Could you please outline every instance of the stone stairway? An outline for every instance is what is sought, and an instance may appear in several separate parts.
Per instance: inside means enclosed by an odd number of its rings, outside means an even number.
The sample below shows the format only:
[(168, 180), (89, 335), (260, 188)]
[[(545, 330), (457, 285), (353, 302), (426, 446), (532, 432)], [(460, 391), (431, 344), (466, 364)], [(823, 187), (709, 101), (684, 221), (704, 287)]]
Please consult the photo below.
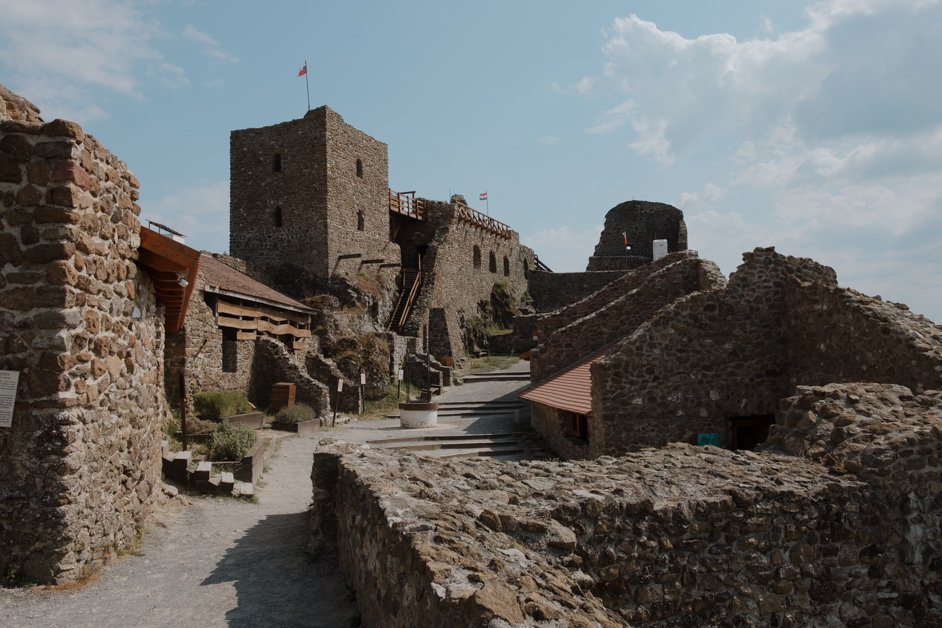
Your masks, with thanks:
[(396, 332), (401, 331), (401, 323), (404, 323), (408, 316), (412, 303), (409, 298), (413, 291), (417, 282), (421, 281), (419, 270), (403, 268), (401, 272), (402, 282), (402, 287), (401, 294), (396, 307), (390, 319), (389, 329)]
[(549, 456), (538, 439), (532, 433), (506, 432), (504, 433), (458, 434), (408, 437), (368, 441), (371, 446), (376, 448), (408, 451), (420, 456), (434, 458), (457, 458), (481, 456), (509, 459), (526, 459), (545, 458)]
[(468, 384), (480, 382), (530, 382), (530, 371), (498, 371), (486, 373), (464, 375), (461, 379), (463, 384)]

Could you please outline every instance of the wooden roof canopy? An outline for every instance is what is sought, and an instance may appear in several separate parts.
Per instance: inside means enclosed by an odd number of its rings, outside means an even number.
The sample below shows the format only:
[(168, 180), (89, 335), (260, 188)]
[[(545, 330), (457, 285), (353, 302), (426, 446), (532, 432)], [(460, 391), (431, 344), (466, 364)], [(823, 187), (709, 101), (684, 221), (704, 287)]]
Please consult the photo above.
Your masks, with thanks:
[(182, 329), (190, 298), (195, 285), (200, 259), (200, 252), (148, 228), (142, 227), (140, 233), (139, 264), (145, 268), (155, 285), (157, 301), (165, 306), (165, 325), (167, 333), (174, 333)]
[(614, 342), (594, 352), (539, 382), (532, 385), (519, 394), (520, 398), (545, 405), (554, 408), (579, 414), (590, 415), (592, 411), (591, 365), (604, 357), (615, 346)]

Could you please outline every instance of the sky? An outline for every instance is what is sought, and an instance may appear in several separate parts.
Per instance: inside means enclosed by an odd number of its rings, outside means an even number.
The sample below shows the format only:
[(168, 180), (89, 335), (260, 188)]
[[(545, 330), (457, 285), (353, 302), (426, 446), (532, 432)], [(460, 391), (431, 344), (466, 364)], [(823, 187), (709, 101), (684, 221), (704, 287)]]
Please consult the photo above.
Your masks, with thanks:
[[(698, 1), (426, 0), (340, 2), (132, 0), (0, 0), (0, 82), (38, 105), (47, 121), (59, 117), (77, 121), (126, 163), (141, 181), (142, 219), (165, 223), (187, 234), (191, 246), (223, 253), (228, 249), (229, 132), (303, 117), (308, 105), (298, 68), (308, 61), (311, 106), (329, 105), (350, 124), (389, 144), (390, 187), (439, 200), (461, 192), (473, 206), (509, 224), (556, 271), (584, 271), (609, 208), (632, 198), (670, 203), (684, 210), (691, 247), (729, 273), (757, 246), (773, 246), (786, 255), (807, 256), (836, 269), (840, 284), (908, 306), (942, 323), (942, 0), (726, 0)], [(489, 206), (476, 200), (487, 190)]]

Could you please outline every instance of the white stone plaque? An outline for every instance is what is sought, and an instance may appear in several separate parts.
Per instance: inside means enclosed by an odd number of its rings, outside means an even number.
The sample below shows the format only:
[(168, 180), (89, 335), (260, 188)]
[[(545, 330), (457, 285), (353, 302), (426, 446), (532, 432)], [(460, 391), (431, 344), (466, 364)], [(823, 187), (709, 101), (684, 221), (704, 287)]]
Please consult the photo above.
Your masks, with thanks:
[(9, 428), (12, 424), (13, 410), (15, 402), (19, 375), (19, 371), (10, 371), (0, 370), (0, 427)]

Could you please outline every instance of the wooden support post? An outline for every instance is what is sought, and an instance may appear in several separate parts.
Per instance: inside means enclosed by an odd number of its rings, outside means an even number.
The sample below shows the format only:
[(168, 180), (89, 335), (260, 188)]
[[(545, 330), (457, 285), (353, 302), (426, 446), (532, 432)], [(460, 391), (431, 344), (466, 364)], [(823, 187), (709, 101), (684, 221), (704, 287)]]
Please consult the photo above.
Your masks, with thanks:
[(182, 448), (185, 452), (188, 448), (187, 443), (186, 403), (185, 380), (185, 375), (182, 369), (179, 375), (180, 408), (181, 434)]

